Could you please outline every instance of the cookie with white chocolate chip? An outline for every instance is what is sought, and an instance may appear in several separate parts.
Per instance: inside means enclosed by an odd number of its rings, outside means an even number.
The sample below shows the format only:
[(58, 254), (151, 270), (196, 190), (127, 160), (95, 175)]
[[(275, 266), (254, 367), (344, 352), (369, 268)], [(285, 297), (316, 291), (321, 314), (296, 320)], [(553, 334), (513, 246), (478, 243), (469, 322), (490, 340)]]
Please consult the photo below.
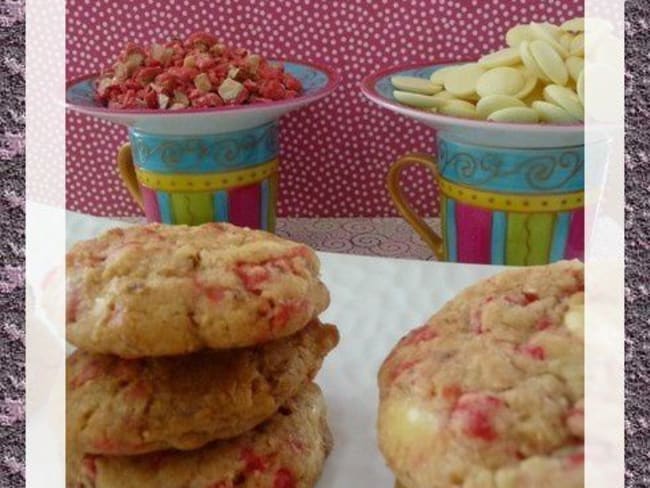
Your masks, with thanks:
[(319, 260), (312, 249), (265, 232), (222, 223), (210, 223), (195, 227), (154, 224), (111, 230), (99, 237), (76, 244), (67, 256), (67, 337), (69, 342), (87, 351), (133, 358), (137, 357), (187, 354), (205, 348), (222, 349), (251, 346), (291, 335), (299, 330), (329, 305), (329, 293), (319, 278)]
[(400, 341), (383, 364), (379, 374), (380, 400), (378, 427), (380, 449), (402, 485), (408, 488), (509, 488), (519, 486), (534, 488), (553, 486), (575, 488), (583, 486), (583, 425), (584, 383), (583, 304), (584, 272), (582, 263), (565, 261), (546, 266), (532, 267), (505, 272), (468, 288), (447, 304), (424, 325), (412, 331)]

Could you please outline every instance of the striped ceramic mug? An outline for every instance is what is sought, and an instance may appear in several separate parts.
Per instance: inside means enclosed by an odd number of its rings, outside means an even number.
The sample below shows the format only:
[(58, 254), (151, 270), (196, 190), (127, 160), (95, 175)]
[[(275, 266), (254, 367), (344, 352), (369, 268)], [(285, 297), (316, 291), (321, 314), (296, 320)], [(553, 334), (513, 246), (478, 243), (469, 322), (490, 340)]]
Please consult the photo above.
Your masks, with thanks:
[[(432, 249), (438, 259), (453, 262), (512, 265), (529, 265), (544, 264), (563, 259), (584, 258), (584, 146), (553, 148), (526, 148), (522, 149), (486, 147), (457, 140), (449, 134), (439, 133), (437, 158), (417, 153), (406, 155), (392, 165), (387, 178), (389, 191), (398, 210)], [(402, 170), (413, 165), (422, 165), (432, 173), (439, 186), (440, 202), (441, 233), (437, 235), (408, 204), (400, 186), (399, 179)]]
[(117, 160), (119, 174), (134, 199), (144, 211), (148, 220), (154, 222), (195, 225), (213, 221), (223, 221), (242, 226), (273, 231), (275, 227), (278, 178), (278, 126), (276, 121), (261, 126), (236, 132), (194, 136), (176, 136), (152, 134), (130, 129), (129, 134), (130, 144), (126, 144), (119, 150)]

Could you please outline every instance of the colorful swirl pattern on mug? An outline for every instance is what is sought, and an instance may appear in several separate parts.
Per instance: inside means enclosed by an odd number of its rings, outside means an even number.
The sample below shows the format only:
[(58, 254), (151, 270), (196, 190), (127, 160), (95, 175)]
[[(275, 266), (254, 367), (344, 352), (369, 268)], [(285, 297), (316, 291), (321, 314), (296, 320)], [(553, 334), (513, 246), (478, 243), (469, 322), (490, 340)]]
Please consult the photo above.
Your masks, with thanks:
[(438, 146), (438, 182), (440, 186), (444, 251), (447, 261), (517, 265), (534, 265), (574, 258), (583, 259), (584, 252), (584, 146), (546, 149), (510, 149), (476, 146), (454, 141), (441, 134)]
[(182, 224), (195, 225), (212, 221), (227, 221), (237, 225), (273, 231), (275, 227), (278, 177), (278, 127), (276, 122), (242, 131), (195, 137), (154, 135), (131, 129), (130, 135), (135, 175), (142, 199), (142, 204), (148, 220), (170, 224)]

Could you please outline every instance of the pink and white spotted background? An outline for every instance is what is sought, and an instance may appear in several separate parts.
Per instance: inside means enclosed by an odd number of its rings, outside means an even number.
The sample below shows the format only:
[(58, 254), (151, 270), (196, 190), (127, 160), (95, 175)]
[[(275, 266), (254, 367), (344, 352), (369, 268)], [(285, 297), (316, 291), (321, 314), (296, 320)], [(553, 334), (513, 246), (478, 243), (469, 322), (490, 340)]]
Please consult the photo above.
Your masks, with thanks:
[[(413, 150), (433, 152), (435, 131), (373, 105), (362, 96), (357, 85), (363, 77), (380, 68), (406, 63), (476, 58), (486, 51), (502, 47), (506, 30), (516, 23), (547, 20), (555, 23), (583, 14), (582, 0), (344, 0), (332, 1), (266, 0), (173, 0), (68, 0), (67, 5), (67, 79), (95, 72), (113, 60), (126, 40), (144, 43), (185, 35), (198, 30), (211, 31), (230, 43), (273, 57), (325, 62), (340, 69), (344, 82), (331, 97), (283, 119), (281, 137), (282, 160), (279, 214), (291, 217), (397, 216), (383, 182), (390, 163), (402, 154)], [(116, 148), (127, 139), (126, 129), (70, 112), (67, 116), (67, 208), (97, 215), (126, 216), (141, 214), (115, 174), (114, 163)], [(417, 208), (429, 215), (437, 215), (434, 186), (426, 174), (414, 170), (403, 179)]]

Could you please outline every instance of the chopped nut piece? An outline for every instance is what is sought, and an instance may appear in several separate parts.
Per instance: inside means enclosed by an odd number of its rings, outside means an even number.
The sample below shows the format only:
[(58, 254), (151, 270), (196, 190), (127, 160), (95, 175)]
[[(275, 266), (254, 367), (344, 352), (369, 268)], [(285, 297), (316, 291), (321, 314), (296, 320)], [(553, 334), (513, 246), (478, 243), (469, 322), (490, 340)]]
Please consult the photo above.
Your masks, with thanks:
[(184, 58), (183, 65), (183, 67), (188, 68), (195, 68), (196, 66), (196, 56), (194, 55), (189, 55)]
[(247, 67), (251, 70), (252, 73), (255, 73), (260, 64), (261, 60), (261, 56), (260, 56), (256, 54), (251, 54), (246, 57), (246, 63)]
[(227, 102), (236, 99), (240, 93), (244, 88), (242, 84), (234, 80), (227, 78), (222, 83), (219, 87), (218, 92), (224, 102)]
[(222, 55), (226, 50), (226, 46), (222, 43), (215, 43), (210, 49), (210, 53), (214, 54), (215, 55)]
[(104, 78), (99, 81), (96, 88), (98, 95), (103, 96), (107, 88), (113, 85), (113, 79), (111, 78)]
[(136, 52), (129, 55), (126, 60), (125, 63), (130, 72), (137, 68), (141, 66), (145, 58), (143, 54), (138, 52)]
[(186, 107), (189, 106), (190, 101), (189, 100), (188, 96), (184, 93), (178, 90), (174, 90), (174, 95), (173, 104), (180, 104)]
[(197, 89), (203, 92), (208, 92), (212, 89), (212, 85), (207, 74), (205, 73), (201, 73), (194, 78), (194, 83)]
[(158, 104), (159, 108), (167, 108), (169, 101), (170, 100), (168, 96), (162, 93), (161, 93), (159, 94), (158, 95)]
[(114, 79), (119, 82), (125, 81), (128, 77), (129, 75), (128, 68), (125, 64), (121, 63), (117, 63), (114, 68), (115, 72), (114, 73)]

